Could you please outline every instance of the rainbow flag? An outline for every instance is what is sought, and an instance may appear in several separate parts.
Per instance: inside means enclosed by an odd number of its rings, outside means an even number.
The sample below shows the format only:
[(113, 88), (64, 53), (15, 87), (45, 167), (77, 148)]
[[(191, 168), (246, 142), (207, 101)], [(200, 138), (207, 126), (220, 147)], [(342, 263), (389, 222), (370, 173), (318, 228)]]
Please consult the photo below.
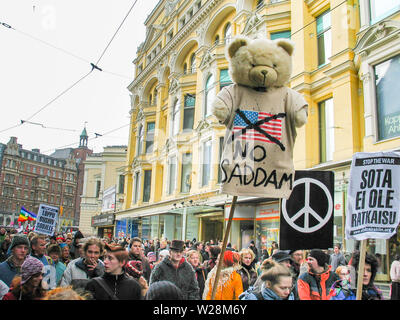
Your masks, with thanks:
[[(18, 221), (24, 221), (28, 220), (31, 221), (35, 221), (37, 217), (35, 214), (27, 210), (22, 206), (20, 210), (20, 215)], [(24, 220), (19, 220), (22, 219)]]

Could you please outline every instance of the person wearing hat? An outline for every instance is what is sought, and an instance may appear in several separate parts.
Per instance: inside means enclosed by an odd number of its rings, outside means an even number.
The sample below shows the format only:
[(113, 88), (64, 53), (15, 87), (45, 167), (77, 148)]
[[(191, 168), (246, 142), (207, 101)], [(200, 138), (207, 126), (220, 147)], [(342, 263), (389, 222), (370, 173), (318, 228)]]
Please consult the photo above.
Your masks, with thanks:
[(21, 266), (21, 270), (20, 275), (15, 276), (11, 283), (10, 290), (5, 296), (4, 294), (3, 300), (39, 300), (45, 296), (45, 291), (42, 287), (43, 274), (42, 274), (44, 266), (42, 262), (39, 260), (28, 255), (25, 260)]
[(0, 279), (8, 286), (10, 286), (12, 281), (14, 277), (20, 273), (20, 269), (22, 265), (29, 253), (30, 243), (28, 239), (25, 235), (15, 234), (12, 239), (9, 249), (11, 253), (10, 255), (4, 262), (0, 263)]
[(162, 261), (155, 266), (151, 274), (150, 279), (149, 286), (156, 282), (165, 280), (174, 283), (182, 292), (183, 296), (183, 300), (198, 300), (200, 299), (198, 282), (195, 277), (195, 273), (192, 267), (185, 259), (183, 255), (184, 249), (184, 241), (180, 240), (172, 240), (169, 250), (169, 257), (164, 258)]
[(147, 254), (147, 258), (149, 262), (151, 269), (153, 269), (154, 265), (154, 264), (156, 261), (156, 255), (153, 251), (149, 251)]
[(295, 296), (292, 291), (293, 283), (292, 275), (290, 271), (287, 267), (273, 259), (266, 259), (263, 264), (263, 272), (257, 280), (255, 285), (250, 287), (238, 297), (241, 300), (295, 300)]
[(312, 249), (307, 258), (308, 271), (300, 275), (297, 281), (297, 288), (300, 301), (301, 300), (329, 300), (329, 291), (332, 286), (339, 278), (335, 272), (331, 271), (331, 267), (328, 263), (329, 256), (319, 249)]
[(183, 298), (182, 292), (174, 283), (167, 281), (159, 281), (152, 284), (147, 291), (144, 299), (147, 300), (182, 300)]

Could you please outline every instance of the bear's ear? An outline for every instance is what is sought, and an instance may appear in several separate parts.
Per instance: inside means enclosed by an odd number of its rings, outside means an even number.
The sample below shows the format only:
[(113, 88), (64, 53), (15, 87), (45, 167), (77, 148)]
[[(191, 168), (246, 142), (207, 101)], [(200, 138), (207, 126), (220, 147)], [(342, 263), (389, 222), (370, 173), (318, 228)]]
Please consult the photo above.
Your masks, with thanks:
[(290, 57), (293, 54), (294, 50), (294, 46), (293, 42), (287, 39), (283, 38), (279, 39), (276, 39), (275, 41), (277, 46), (279, 46), (283, 48), (289, 55)]
[(234, 39), (229, 45), (227, 52), (229, 56), (229, 58), (233, 58), (235, 54), (240, 47), (245, 46), (248, 44), (248, 40), (246, 38), (242, 37), (238, 37)]

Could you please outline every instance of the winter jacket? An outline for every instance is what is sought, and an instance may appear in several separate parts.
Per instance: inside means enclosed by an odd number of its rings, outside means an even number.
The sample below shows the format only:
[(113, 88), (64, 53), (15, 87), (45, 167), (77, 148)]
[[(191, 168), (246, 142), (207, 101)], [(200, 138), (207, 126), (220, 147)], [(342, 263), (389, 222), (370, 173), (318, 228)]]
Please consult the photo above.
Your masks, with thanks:
[(151, 274), (150, 279), (149, 285), (155, 282), (164, 280), (169, 281), (173, 283), (182, 290), (183, 298), (185, 300), (198, 300), (200, 299), (198, 283), (196, 279), (194, 270), (190, 264), (182, 257), (177, 269), (172, 263), (169, 257), (165, 257), (163, 260), (154, 267)]
[(334, 253), (330, 255), (330, 258), (329, 263), (332, 267), (332, 271), (335, 271), (338, 266), (344, 266), (346, 265), (346, 261), (344, 255), (340, 252), (337, 254)]
[(337, 274), (331, 271), (331, 266), (328, 266), (322, 274), (316, 274), (310, 271), (304, 273), (300, 275), (297, 281), (297, 285), (298, 295), (300, 300), (328, 300), (329, 293), (330, 289), (335, 281), (340, 280)]
[(254, 287), (250, 287), (247, 291), (243, 292), (239, 297), (240, 300), (295, 300), (293, 292), (290, 293), (287, 299), (283, 299), (277, 295), (274, 291), (268, 288), (264, 288), (261, 292), (257, 291), (256, 291)]
[(112, 293), (114, 293), (119, 300), (141, 300), (141, 288), (137, 281), (132, 278), (125, 273), (123, 273), (120, 275), (112, 275), (108, 273), (104, 273), (103, 276), (99, 277), (89, 280), (84, 289), (88, 291), (93, 295), (94, 300), (112, 300), (112, 298), (101, 286), (95, 279), (101, 278), (105, 280), (105, 284), (109, 287)]
[[(228, 267), (221, 270), (214, 300), (238, 300), (240, 295), (243, 291), (243, 286), (241, 277), (237, 271), (242, 266), (238, 265), (233, 267)], [(215, 266), (208, 275), (203, 296), (203, 300), (211, 300), (213, 287), (214, 282), (216, 274), (217, 266)]]
[(98, 259), (98, 263), (95, 269), (91, 271), (89, 271), (84, 263), (84, 258), (78, 258), (73, 260), (68, 264), (61, 280), (60, 286), (67, 286), (72, 285), (74, 289), (79, 288), (84, 288), (89, 280), (95, 277), (102, 276), (104, 273), (104, 265), (102, 261)]
[(133, 260), (134, 261), (141, 261), (142, 264), (143, 276), (146, 280), (148, 283), (150, 279), (150, 275), (152, 271), (150, 264), (147, 258), (143, 256), (138, 256), (134, 254), (131, 252), (129, 252), (129, 261)]
[[(329, 297), (330, 300), (356, 300), (356, 289), (350, 287), (350, 283), (346, 280), (337, 280), (332, 286), (330, 290)], [(381, 291), (373, 285), (365, 286), (363, 285), (362, 291), (361, 300), (383, 300), (383, 297)]]
[(198, 283), (199, 289), (199, 295), (201, 298), (204, 291), (205, 284), (207, 277), (208, 274), (207, 269), (206, 271), (204, 267), (199, 267), (195, 268), (195, 273), (196, 279)]
[(258, 277), (258, 275), (253, 263), (250, 266), (242, 265), (240, 269), (237, 271), (240, 275), (242, 280), (243, 287), (243, 291), (245, 291), (251, 286), (253, 286), (256, 281)]
[(11, 255), (7, 260), (1, 263), (0, 264), (0, 280), (1, 280), (8, 286), (10, 286), (12, 281), (14, 277), (20, 273), (20, 267), (16, 267), (12, 259)]

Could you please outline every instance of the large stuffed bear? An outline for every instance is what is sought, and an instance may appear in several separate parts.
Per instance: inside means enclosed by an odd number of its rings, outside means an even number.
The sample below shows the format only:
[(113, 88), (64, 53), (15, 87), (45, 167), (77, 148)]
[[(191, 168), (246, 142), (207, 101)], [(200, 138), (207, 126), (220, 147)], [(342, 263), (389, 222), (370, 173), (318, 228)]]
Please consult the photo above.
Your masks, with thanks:
[(300, 127), (307, 122), (307, 104), (302, 95), (284, 85), (290, 80), (292, 68), (291, 58), (294, 48), (292, 41), (285, 39), (258, 39), (252, 40), (245, 37), (236, 37), (226, 49), (226, 55), (229, 62), (229, 72), (234, 84), (224, 88), (220, 91), (212, 105), (213, 113), (221, 123), (227, 127), (221, 161), (222, 177), (222, 192), (227, 194), (278, 198), (288, 198), (292, 191), (294, 179), (293, 151), (296, 135), (296, 127)]

